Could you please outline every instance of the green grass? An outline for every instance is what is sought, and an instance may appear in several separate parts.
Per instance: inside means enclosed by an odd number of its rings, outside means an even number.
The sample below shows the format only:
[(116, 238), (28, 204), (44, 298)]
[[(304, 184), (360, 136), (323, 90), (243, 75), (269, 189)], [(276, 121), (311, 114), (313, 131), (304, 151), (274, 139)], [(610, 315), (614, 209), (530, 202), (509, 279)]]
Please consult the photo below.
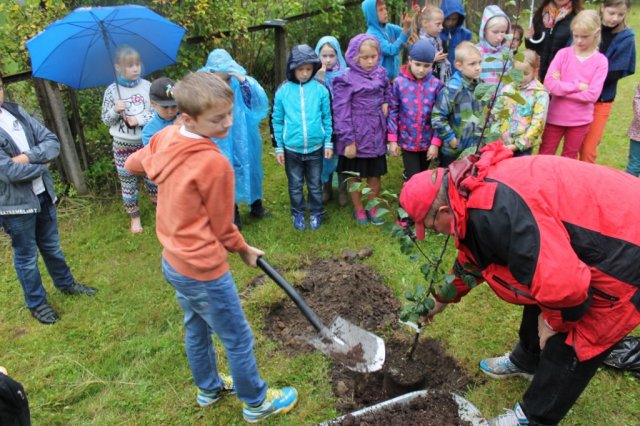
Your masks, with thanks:
[[(42, 326), (30, 317), (12, 267), (11, 251), (6, 237), (0, 239), (0, 364), (25, 385), (29, 395), (33, 420), (36, 425), (126, 424), (157, 425), (243, 424), (239, 400), (231, 397), (208, 409), (199, 409), (194, 402), (195, 392), (184, 350), (182, 316), (174, 295), (160, 273), (160, 246), (153, 231), (153, 211), (143, 193), (142, 203), (145, 232), (134, 237), (127, 232), (128, 221), (117, 197), (107, 200), (65, 200), (60, 209), (60, 225), (63, 250), (77, 279), (101, 289), (97, 297), (66, 297), (55, 291), (46, 272), (44, 278), (50, 301), (63, 317), (55, 326)], [(270, 263), (286, 270), (285, 276), (295, 281), (295, 271), (319, 258), (338, 256), (343, 249), (374, 248), (374, 255), (366, 262), (376, 269), (399, 298), (408, 286), (421, 281), (416, 265), (409, 262), (395, 243), (378, 228), (356, 226), (349, 209), (330, 205), (328, 219), (319, 232), (295, 233), (290, 222), (284, 170), (276, 165), (270, 149), (265, 145), (265, 200), (274, 217), (261, 221), (252, 221), (243, 205), (244, 234), (249, 243), (265, 250)], [(312, 424), (336, 416), (329, 375), (330, 361), (317, 352), (293, 358), (286, 357), (261, 331), (269, 304), (285, 296), (272, 282), (251, 290), (246, 286), (261, 272), (244, 266), (234, 254), (229, 261), (256, 337), (256, 352), (262, 376), (273, 386), (295, 385), (301, 394), (298, 407), (286, 416), (267, 421), (267, 425)], [(483, 380), (476, 366), (481, 358), (507, 352), (516, 340), (521, 309), (498, 300), (486, 285), (476, 289), (459, 304), (450, 306), (425, 333), (439, 340), (470, 375)], [(598, 373), (562, 424), (567, 425), (637, 425), (640, 409), (639, 381), (630, 375), (603, 370)], [(631, 118), (631, 103), (638, 77), (623, 79), (597, 162), (623, 170), (626, 166), (628, 147), (626, 131)], [(525, 380), (486, 381), (465, 394), (486, 416), (496, 415), (519, 399), (528, 384)], [(400, 187), (400, 159), (390, 158), (390, 174), (383, 179), (383, 187), (397, 192)], [(640, 23), (637, 11), (631, 11), (630, 23)], [(225, 358), (219, 350), (220, 369), (227, 370)]]

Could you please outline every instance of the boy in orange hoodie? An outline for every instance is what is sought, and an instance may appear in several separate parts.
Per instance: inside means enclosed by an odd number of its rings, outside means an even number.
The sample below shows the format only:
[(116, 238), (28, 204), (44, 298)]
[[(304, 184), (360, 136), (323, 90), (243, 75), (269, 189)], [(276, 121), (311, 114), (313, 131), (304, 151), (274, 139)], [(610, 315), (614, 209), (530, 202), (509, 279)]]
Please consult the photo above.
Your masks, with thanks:
[[(175, 85), (174, 96), (184, 121), (182, 126), (169, 126), (152, 137), (149, 144), (129, 157), (124, 166), (130, 173), (145, 174), (158, 185), (158, 197), (156, 233), (163, 247), (162, 271), (166, 279), (176, 291), (178, 301), (185, 315), (186, 350), (193, 377), (198, 390), (196, 400), (201, 407), (211, 405), (227, 394), (235, 393), (244, 402), (243, 415), (246, 421), (253, 423), (277, 413), (286, 413), (293, 408), (297, 400), (295, 388), (269, 389), (259, 375), (253, 350), (253, 335), (244, 315), (227, 260), (227, 251), (239, 253), (246, 265), (255, 267), (257, 258), (265, 253), (248, 245), (233, 222), (234, 206), (234, 178), (232, 166), (209, 138), (225, 138), (232, 124), (233, 92), (221, 78), (209, 73), (191, 73)], [(219, 375), (211, 333), (218, 335), (226, 351), (232, 377)]]

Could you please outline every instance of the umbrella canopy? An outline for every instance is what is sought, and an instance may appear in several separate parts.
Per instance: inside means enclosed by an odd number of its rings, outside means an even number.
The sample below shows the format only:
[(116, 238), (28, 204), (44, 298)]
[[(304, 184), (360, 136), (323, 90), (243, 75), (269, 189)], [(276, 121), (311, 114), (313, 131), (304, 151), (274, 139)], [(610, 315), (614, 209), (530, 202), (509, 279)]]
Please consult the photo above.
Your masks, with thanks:
[(144, 75), (175, 63), (177, 54), (185, 29), (143, 6), (128, 5), (108, 7), (79, 7), (65, 17), (49, 25), (40, 33), (25, 43), (31, 55), (32, 76), (52, 80), (79, 89), (107, 85), (115, 81), (114, 73), (113, 56), (118, 46), (127, 44), (137, 50), (140, 55)]

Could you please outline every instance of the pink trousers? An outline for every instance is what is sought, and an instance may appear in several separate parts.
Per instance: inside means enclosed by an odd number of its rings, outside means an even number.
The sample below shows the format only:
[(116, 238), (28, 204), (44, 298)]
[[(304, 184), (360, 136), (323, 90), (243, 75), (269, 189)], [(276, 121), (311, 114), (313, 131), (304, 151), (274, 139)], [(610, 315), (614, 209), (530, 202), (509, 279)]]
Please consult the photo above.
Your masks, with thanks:
[(579, 151), (587, 133), (588, 133), (591, 123), (579, 126), (560, 126), (547, 123), (543, 132), (540, 145), (539, 154), (555, 155), (561, 140), (564, 138), (564, 143), (561, 155), (569, 158), (576, 159)]

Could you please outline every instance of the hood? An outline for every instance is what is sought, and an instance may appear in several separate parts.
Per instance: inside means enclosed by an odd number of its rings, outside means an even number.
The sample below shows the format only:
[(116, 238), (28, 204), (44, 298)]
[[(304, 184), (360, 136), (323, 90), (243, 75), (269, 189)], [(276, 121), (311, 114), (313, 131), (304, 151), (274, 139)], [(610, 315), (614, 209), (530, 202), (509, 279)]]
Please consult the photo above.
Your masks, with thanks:
[(377, 0), (364, 0), (361, 5), (362, 10), (368, 27), (372, 27), (379, 30), (380, 32), (384, 32), (384, 26), (380, 24), (377, 14), (376, 6)]
[(234, 60), (230, 54), (225, 49), (214, 49), (209, 55), (206, 64), (201, 68), (196, 71), (199, 72), (216, 72), (233, 73), (245, 76), (247, 75), (246, 70)]
[(498, 51), (502, 50), (502, 46), (494, 47), (490, 45), (486, 41), (484, 36), (485, 28), (488, 22), (492, 19), (498, 17), (503, 17), (507, 20), (508, 24), (508, 32), (510, 32), (511, 26), (510, 20), (508, 16), (499, 6), (495, 5), (490, 5), (485, 7), (481, 21), (481, 24), (479, 30), (479, 37), (480, 43), (484, 45), (487, 49)]
[(331, 36), (325, 36), (320, 39), (316, 45), (315, 50), (316, 53), (319, 57), (321, 48), (326, 44), (328, 44), (336, 51), (338, 60), (337, 67), (332, 70), (335, 71), (346, 70), (347, 66), (338, 41), (335, 37)]
[(297, 45), (293, 47), (288, 57), (286, 73), (287, 80), (296, 83), (300, 83), (295, 76), (295, 69), (304, 64), (313, 64), (313, 69), (312, 74), (309, 80), (310, 82), (312, 80), (317, 72), (321, 67), (321, 62), (315, 51), (309, 46), (305, 44)]
[[(179, 166), (183, 165), (186, 159), (191, 156), (210, 151), (220, 152), (216, 144), (211, 142), (209, 139), (201, 138), (203, 139), (190, 139), (189, 143), (181, 142), (174, 142), (160, 145), (151, 143), (149, 147), (151, 152), (149, 156), (143, 160), (143, 166), (148, 177), (154, 182), (159, 184), (165, 181)], [(179, 127), (176, 126), (172, 131), (179, 132)]]
[(458, 12), (461, 16), (456, 25), (456, 27), (461, 27), (464, 23), (466, 17), (463, 5), (461, 0), (442, 0), (440, 8), (442, 9), (445, 19), (451, 15)]
[[(379, 78), (384, 79), (386, 76), (386, 70), (379, 64), (382, 58), (382, 54), (378, 40), (373, 36), (369, 34), (358, 34), (351, 39), (349, 43), (345, 58), (348, 65), (351, 70), (358, 73), (358, 74), (365, 75), (371, 78)], [(358, 65), (360, 47), (365, 40), (374, 40), (378, 46), (378, 66), (368, 73)]]
[[(467, 214), (467, 203), (471, 192), (482, 186), (497, 186), (496, 182), (486, 182), (485, 179), (488, 174), (490, 169), (496, 164), (506, 159), (513, 157), (513, 152), (505, 147), (502, 141), (496, 141), (486, 145), (480, 149), (481, 155), (472, 154), (455, 161), (449, 167), (449, 177), (448, 175), (450, 205), (456, 218), (455, 224), (456, 230), (456, 237), (463, 240), (466, 234)], [(474, 208), (490, 209), (493, 204), (493, 197), (487, 197), (485, 201), (488, 205), (474, 205)]]

